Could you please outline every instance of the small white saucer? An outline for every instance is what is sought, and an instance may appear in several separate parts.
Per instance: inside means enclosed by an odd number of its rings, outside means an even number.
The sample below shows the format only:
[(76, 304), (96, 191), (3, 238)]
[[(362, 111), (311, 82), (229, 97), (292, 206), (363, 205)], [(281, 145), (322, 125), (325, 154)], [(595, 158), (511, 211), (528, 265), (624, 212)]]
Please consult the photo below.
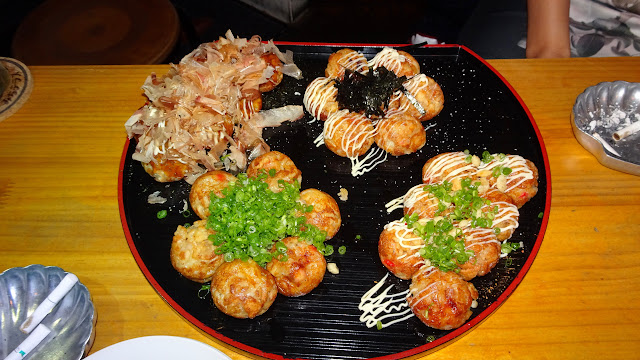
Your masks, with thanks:
[(195, 360), (230, 360), (232, 359), (216, 348), (192, 339), (172, 336), (148, 336), (128, 340), (112, 345), (96, 352), (85, 358), (85, 360), (138, 360), (143, 359), (166, 360), (184, 359)]

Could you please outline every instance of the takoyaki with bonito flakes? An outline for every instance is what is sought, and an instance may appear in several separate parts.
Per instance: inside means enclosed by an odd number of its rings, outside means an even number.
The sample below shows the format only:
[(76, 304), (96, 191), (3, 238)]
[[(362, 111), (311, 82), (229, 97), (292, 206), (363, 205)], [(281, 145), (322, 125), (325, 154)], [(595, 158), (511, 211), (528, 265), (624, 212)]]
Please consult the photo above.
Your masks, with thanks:
[(201, 175), (192, 185), (189, 196), (189, 202), (196, 215), (202, 219), (206, 219), (210, 214), (209, 206), (212, 194), (219, 197), (223, 196), (222, 190), (237, 180), (235, 176), (227, 172), (220, 170), (214, 170)]
[(397, 91), (390, 100), (388, 115), (399, 112), (404, 113), (421, 121), (430, 120), (440, 113), (444, 106), (444, 95), (440, 86), (434, 79), (423, 74), (419, 74), (402, 83), (405, 91)]
[(303, 97), (303, 103), (307, 111), (315, 118), (324, 121), (332, 114), (340, 110), (337, 100), (337, 94), (338, 90), (335, 86), (336, 80), (332, 78), (322, 77), (318, 77), (311, 82), (307, 87)]
[(407, 300), (413, 313), (425, 324), (435, 329), (448, 330), (460, 327), (472, 314), (471, 308), (475, 305), (478, 293), (474, 285), (464, 280), (457, 274), (453, 272), (444, 272), (432, 266), (424, 266), (413, 275), (410, 287), (410, 293)]
[(395, 221), (386, 225), (379, 238), (378, 247), (378, 251), (381, 262), (386, 268), (398, 278), (406, 280), (410, 279), (417, 270), (426, 263), (419, 253), (420, 249), (425, 245), (424, 239), (414, 234), (412, 230), (408, 229), (404, 221)]
[(210, 281), (218, 267), (224, 262), (223, 256), (216, 253), (216, 248), (209, 239), (210, 235), (215, 233), (211, 230), (206, 228), (206, 220), (197, 220), (189, 227), (179, 226), (174, 234), (171, 246), (170, 255), (172, 266), (181, 274), (190, 280), (202, 283)]
[(345, 70), (348, 70), (364, 74), (368, 72), (369, 66), (368, 61), (363, 54), (351, 49), (345, 48), (337, 51), (329, 56), (327, 66), (325, 70), (325, 76), (329, 78), (335, 78), (341, 80), (345, 74)]
[(317, 189), (309, 188), (300, 192), (300, 201), (305, 205), (313, 207), (309, 212), (303, 212), (308, 224), (311, 224), (326, 232), (326, 240), (333, 238), (339, 230), (342, 222), (339, 206), (334, 198), (325, 192)]
[(297, 181), (300, 185), (302, 181), (302, 174), (290, 157), (278, 151), (271, 151), (259, 156), (252, 161), (247, 168), (247, 176), (254, 178), (259, 178), (268, 184), (271, 191), (276, 192), (280, 191), (281, 187), (279, 181), (283, 181), (292, 184)]
[(236, 318), (254, 318), (266, 312), (275, 300), (278, 292), (275, 279), (268, 271), (250, 259), (245, 260), (235, 259), (235, 260), (221, 264), (211, 280), (210, 290), (213, 301), (217, 308), (226, 314)]
[(370, 149), (374, 142), (374, 137), (375, 129), (371, 121), (364, 115), (350, 112), (345, 110), (340, 111), (332, 114), (324, 123), (323, 135), (325, 144), (330, 151), (342, 157), (357, 157), (363, 155)]
[[(154, 73), (149, 75), (142, 86), (147, 102), (125, 122), (128, 138), (136, 140), (136, 148), (132, 158), (146, 165), (145, 169), (159, 181), (176, 181), (184, 178), (189, 184), (206, 171), (223, 169), (238, 172), (244, 171), (249, 158), (267, 151), (262, 134), (253, 129), (278, 126), (285, 121), (296, 121), (305, 114), (301, 105), (290, 105), (300, 110), (296, 112), (287, 111), (277, 112), (277, 119), (262, 117), (262, 93), (270, 91), (281, 82), (284, 74), (302, 80), (302, 73), (293, 62), (293, 54), (289, 51), (281, 51), (270, 41), (265, 43), (258, 35), (248, 39), (236, 37), (229, 31), (216, 41), (204, 43), (185, 56), (176, 64), (172, 64), (166, 74), (159, 76)], [(168, 161), (175, 161), (185, 168), (166, 176), (155, 164), (165, 165)], [(246, 142), (248, 138), (256, 141)], [(225, 121), (225, 126), (218, 126)]]
[(297, 237), (287, 237), (281, 241), (286, 247), (286, 251), (281, 255), (279, 254), (266, 265), (266, 269), (272, 274), (275, 279), (279, 293), (285, 296), (292, 297), (296, 297), (308, 294), (320, 284), (324, 277), (326, 269), (326, 261), (324, 256), (318, 251), (316, 247), (301, 240)]
[[(275, 53), (266, 53), (260, 56), (261, 59), (266, 65), (260, 80), (259, 91), (262, 92), (268, 92), (274, 89), (276, 86), (280, 84), (284, 76), (282, 69), (282, 63)], [(267, 78), (263, 82), (262, 78)]]
[(411, 55), (405, 51), (393, 49), (393, 48), (386, 47), (379, 52), (368, 62), (371, 69), (375, 69), (381, 67), (383, 67), (395, 73), (396, 76), (400, 77), (405, 76), (409, 78), (420, 73), (420, 66), (417, 60)]
[(177, 160), (172, 160), (160, 157), (161, 156), (155, 156), (152, 161), (142, 163), (143, 169), (157, 181), (160, 182), (171, 182), (180, 180), (189, 172), (189, 166)]
[(426, 132), (420, 121), (413, 117), (409, 116), (404, 113), (399, 113), (383, 119), (378, 122), (376, 126), (376, 132), (374, 138), (376, 144), (388, 153), (394, 156), (404, 155), (414, 153), (423, 147), (426, 142)]

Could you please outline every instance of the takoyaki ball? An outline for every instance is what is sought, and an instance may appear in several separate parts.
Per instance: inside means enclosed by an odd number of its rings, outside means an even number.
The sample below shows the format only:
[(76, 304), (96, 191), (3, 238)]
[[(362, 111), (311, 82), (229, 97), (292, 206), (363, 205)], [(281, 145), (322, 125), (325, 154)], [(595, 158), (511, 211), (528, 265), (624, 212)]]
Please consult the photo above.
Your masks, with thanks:
[(155, 156), (154, 161), (146, 163), (142, 163), (143, 169), (158, 182), (172, 182), (180, 180), (190, 173), (190, 166), (177, 160), (166, 159), (159, 154)]
[(339, 207), (335, 199), (330, 195), (318, 189), (309, 188), (300, 192), (300, 200), (304, 205), (313, 205), (313, 210), (304, 214), (308, 224), (312, 224), (322, 230), (327, 231), (326, 240), (333, 238), (340, 228), (341, 224), (341, 216)]
[(317, 287), (322, 282), (326, 269), (326, 261), (324, 256), (318, 251), (316, 247), (301, 240), (297, 237), (288, 237), (282, 240), (287, 248), (286, 257), (286, 261), (281, 261), (276, 258), (267, 263), (266, 268), (274, 277), (277, 287), (279, 293), (289, 297), (295, 297), (307, 294)]
[(346, 69), (364, 74), (368, 72), (368, 60), (360, 53), (352, 49), (344, 48), (346, 49), (341, 49), (336, 52), (331, 54), (329, 57), (327, 66), (325, 70), (325, 76), (329, 78), (339, 79), (342, 80)]
[(457, 274), (453, 272), (443, 272), (433, 267), (425, 266), (416, 272), (412, 278), (409, 295), (407, 300), (413, 313), (426, 325), (435, 329), (448, 330), (460, 327), (472, 314), (471, 308), (478, 297), (478, 293), (474, 285), (464, 280)]
[(492, 229), (499, 229), (496, 234), (498, 241), (503, 241), (509, 239), (519, 224), (519, 210), (513, 203), (511, 197), (495, 189), (491, 189), (483, 195), (483, 198), (490, 200), (491, 203), (482, 207), (482, 212), (489, 212), (493, 214), (492, 225)]
[(253, 318), (262, 314), (267, 311), (274, 301), (278, 292), (275, 279), (267, 270), (261, 267), (254, 261), (250, 259), (246, 260), (235, 259), (235, 260), (221, 264), (213, 276), (210, 289), (213, 301), (216, 307), (225, 314), (237, 318)]
[(324, 121), (332, 114), (340, 110), (337, 100), (337, 95), (338, 91), (335, 85), (335, 79), (323, 77), (318, 77), (311, 82), (306, 89), (303, 98), (303, 104), (308, 112), (315, 118)]
[(461, 231), (463, 231), (466, 250), (470, 250), (474, 253), (467, 262), (458, 265), (459, 271), (459, 275), (465, 280), (470, 280), (477, 276), (483, 276), (490, 272), (499, 260), (501, 252), (501, 244), (497, 239), (493, 229), (489, 228), (466, 228)]
[[(239, 112), (244, 119), (250, 119), (254, 114), (258, 112), (262, 109), (263, 102), (261, 96), (252, 99), (250, 98), (242, 98), (238, 100), (237, 104)], [(232, 129), (226, 134), (231, 134), (233, 133)]]
[[(404, 87), (415, 100), (418, 106), (403, 93), (398, 97), (394, 97), (393, 100), (398, 101), (398, 108), (406, 112), (410, 115), (422, 121), (430, 120), (442, 111), (444, 104), (444, 96), (440, 86), (435, 80), (423, 74), (419, 74), (403, 83)], [(395, 106), (393, 104), (389, 106)]]
[(190, 205), (198, 217), (202, 219), (207, 219), (210, 214), (209, 207), (212, 192), (216, 197), (223, 197), (222, 190), (237, 180), (235, 176), (222, 170), (213, 170), (215, 171), (210, 171), (198, 177), (192, 185), (189, 196)]
[(477, 170), (476, 166), (466, 158), (469, 156), (462, 152), (450, 152), (440, 154), (428, 160), (423, 167), (422, 174), (423, 183), (430, 184), (435, 184), (440, 183), (446, 180), (450, 182), (457, 179), (458, 180), (465, 178), (474, 178)]
[(181, 274), (190, 280), (202, 283), (210, 281), (217, 268), (224, 262), (223, 255), (215, 253), (216, 247), (209, 239), (209, 235), (215, 234), (214, 230), (206, 229), (206, 220), (197, 220), (189, 227), (178, 226), (174, 234), (170, 251), (170, 257), (173, 267)]
[(371, 68), (375, 69), (379, 67), (383, 67), (395, 73), (397, 77), (405, 76), (409, 78), (420, 73), (420, 66), (416, 59), (411, 55), (404, 51), (386, 47), (374, 56), (374, 58), (369, 63)]
[(282, 64), (280, 60), (275, 53), (265, 53), (259, 58), (266, 63), (266, 72), (268, 76), (265, 82), (261, 83), (259, 86), (259, 92), (267, 92), (273, 90), (282, 80), (284, 75), (281, 70)]
[[(403, 198), (404, 212), (405, 215), (417, 215), (419, 219), (432, 219), (436, 216), (439, 209), (440, 200), (434, 196), (431, 192), (425, 190), (430, 185), (420, 184), (413, 187), (407, 192)], [(446, 214), (446, 211), (442, 211), (437, 215), (442, 215)]]
[(423, 147), (426, 142), (426, 132), (420, 121), (415, 118), (403, 113), (399, 113), (387, 118), (381, 120), (376, 124), (375, 142), (379, 147), (394, 156), (404, 155), (414, 153)]
[(353, 158), (363, 155), (370, 149), (374, 142), (374, 136), (375, 130), (371, 121), (364, 115), (357, 113), (350, 112), (346, 110), (342, 110), (332, 114), (325, 122), (323, 131), (324, 143), (328, 149), (339, 156)]
[[(534, 163), (518, 155), (505, 155), (503, 160), (500, 155), (493, 155), (493, 160), (477, 173), (478, 176), (487, 179), (491, 187), (493, 187), (510, 196), (514, 204), (519, 208), (535, 196), (538, 190), (538, 170)], [(506, 168), (510, 169), (510, 173), (506, 175), (498, 170)]]
[[(300, 185), (302, 181), (302, 173), (288, 156), (278, 151), (270, 151), (255, 158), (248, 166), (246, 171), (247, 177), (256, 178), (262, 173), (264, 173), (268, 176), (262, 180), (269, 185), (269, 189), (274, 192), (278, 192), (282, 190), (278, 182), (280, 180), (293, 184), (296, 180)], [(270, 170), (274, 170), (275, 172), (274, 177), (269, 174)]]
[(412, 230), (408, 229), (404, 221), (395, 221), (386, 225), (379, 238), (378, 247), (379, 256), (383, 265), (392, 273), (399, 278), (406, 280), (410, 279), (417, 270), (425, 264), (424, 259), (420, 256), (419, 251), (425, 244), (422, 238), (414, 234)]

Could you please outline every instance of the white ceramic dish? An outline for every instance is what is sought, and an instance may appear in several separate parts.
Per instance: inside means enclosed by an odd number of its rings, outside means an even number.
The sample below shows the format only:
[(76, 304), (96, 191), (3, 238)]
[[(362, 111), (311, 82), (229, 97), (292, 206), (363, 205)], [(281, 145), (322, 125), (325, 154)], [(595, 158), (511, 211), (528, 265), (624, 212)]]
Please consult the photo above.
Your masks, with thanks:
[(85, 360), (138, 360), (142, 359), (165, 360), (185, 359), (194, 360), (230, 360), (230, 358), (216, 348), (195, 340), (186, 338), (169, 336), (148, 336), (127, 340), (107, 347), (85, 358)]

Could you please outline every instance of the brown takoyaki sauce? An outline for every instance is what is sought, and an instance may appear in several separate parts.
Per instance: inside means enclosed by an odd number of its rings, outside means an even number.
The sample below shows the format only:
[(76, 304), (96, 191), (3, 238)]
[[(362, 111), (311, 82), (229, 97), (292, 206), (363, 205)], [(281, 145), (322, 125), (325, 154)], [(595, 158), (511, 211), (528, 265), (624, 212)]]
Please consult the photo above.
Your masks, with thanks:
[(364, 74), (345, 69), (345, 75), (343, 80), (335, 85), (338, 88), (337, 99), (340, 108), (349, 110), (353, 112), (363, 113), (368, 116), (382, 116), (387, 108), (391, 95), (397, 90), (402, 88), (402, 84), (407, 80), (406, 76), (398, 77), (392, 72), (383, 67), (379, 67)]

